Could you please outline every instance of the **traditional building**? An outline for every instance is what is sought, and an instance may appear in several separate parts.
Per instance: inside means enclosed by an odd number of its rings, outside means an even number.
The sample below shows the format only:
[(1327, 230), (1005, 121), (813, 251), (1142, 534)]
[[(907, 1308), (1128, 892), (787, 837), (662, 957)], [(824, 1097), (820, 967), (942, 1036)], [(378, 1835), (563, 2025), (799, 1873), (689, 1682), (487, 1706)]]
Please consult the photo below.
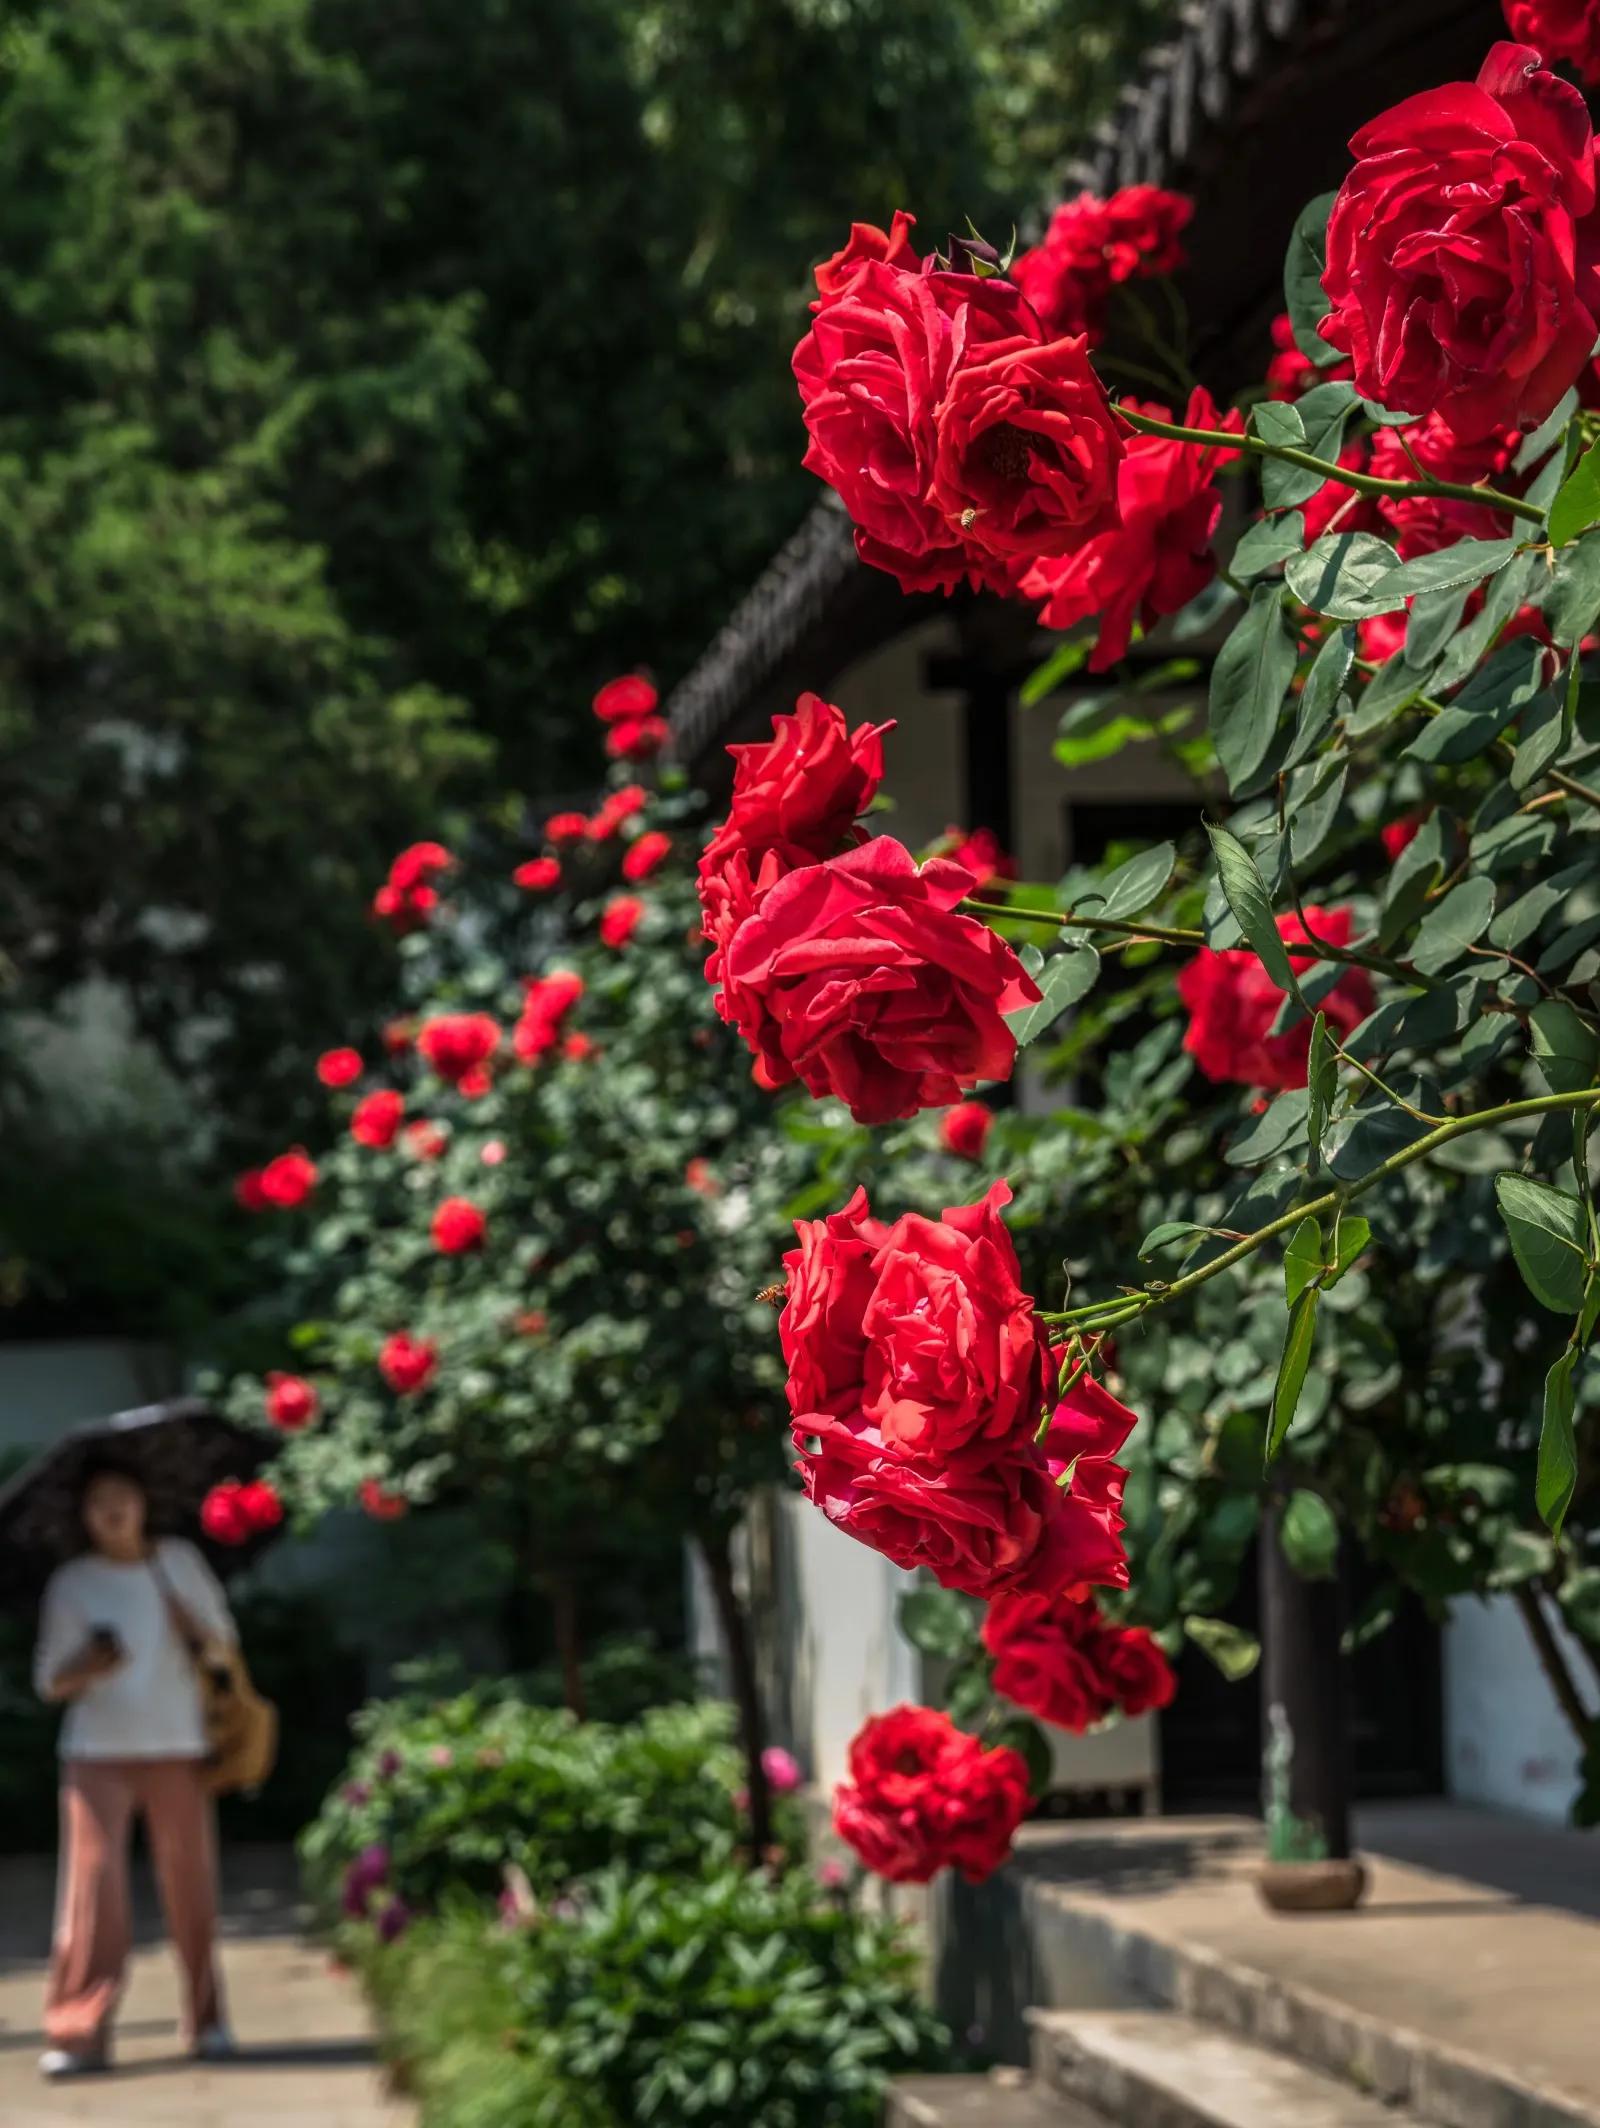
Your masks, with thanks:
[[(852, 717), (899, 720), (887, 750), (897, 836), (914, 847), (954, 824), (992, 829), (1028, 878), (1052, 878), (1127, 836), (1156, 841), (1196, 821), (1200, 795), (1167, 756), (1148, 744), (1064, 773), (1052, 755), (1058, 715), (1083, 683), (1025, 710), (1017, 689), (1050, 647), (1022, 607), (976, 596), (906, 598), (892, 579), (857, 562), (848, 521), (830, 493), (821, 495), (668, 703), (678, 754), (713, 791), (727, 784), (726, 744), (762, 734), (804, 688), (825, 693)], [(1196, 203), (1176, 287), (1188, 311), (1193, 366), (1220, 403), (1259, 382), (1269, 359), (1287, 238), (1304, 201), (1342, 181), (1351, 132), (1377, 112), (1422, 89), (1472, 77), (1505, 26), (1495, 0), (1191, 0), (1169, 41), (1150, 53), (1109, 121), (1068, 159), (1054, 195), (1146, 182), (1180, 190)], [(1576, 1789), (1576, 1748), (1516, 1619), (1499, 1601), (1458, 1603), (1442, 1635), (1414, 1610), (1356, 1661), (1353, 1698), (1358, 1789), (1377, 1794), (1449, 1792), (1562, 1818)], [(776, 1502), (753, 1534), (752, 1563), (770, 1622), (768, 1664), (783, 1725), (822, 1783), (837, 1777), (848, 1738), (865, 1715), (922, 1690), (919, 1659), (893, 1629), (894, 1597), (906, 1578), (792, 1501)], [(1249, 1801), (1260, 1764), (1256, 1696), (1189, 1657), (1176, 1706), (1164, 1717), (1061, 1746), (1061, 1781), (1189, 1803)], [(1157, 662), (1171, 654), (1160, 628), (1132, 656)], [(1255, 1624), (1253, 1590), (1237, 1615)]]

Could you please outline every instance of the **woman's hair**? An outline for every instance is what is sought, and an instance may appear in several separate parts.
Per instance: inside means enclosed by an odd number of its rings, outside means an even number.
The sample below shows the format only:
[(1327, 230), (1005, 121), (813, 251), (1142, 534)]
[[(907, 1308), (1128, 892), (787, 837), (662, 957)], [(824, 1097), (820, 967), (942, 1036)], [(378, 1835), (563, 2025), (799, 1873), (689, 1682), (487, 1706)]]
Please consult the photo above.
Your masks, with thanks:
[(135, 1487), (148, 1504), (148, 1493), (144, 1478), (131, 1462), (117, 1458), (113, 1453), (97, 1452), (86, 1460), (78, 1474), (75, 1487), (75, 1507), (80, 1520), (90, 1488), (101, 1479), (112, 1478), (121, 1480)]

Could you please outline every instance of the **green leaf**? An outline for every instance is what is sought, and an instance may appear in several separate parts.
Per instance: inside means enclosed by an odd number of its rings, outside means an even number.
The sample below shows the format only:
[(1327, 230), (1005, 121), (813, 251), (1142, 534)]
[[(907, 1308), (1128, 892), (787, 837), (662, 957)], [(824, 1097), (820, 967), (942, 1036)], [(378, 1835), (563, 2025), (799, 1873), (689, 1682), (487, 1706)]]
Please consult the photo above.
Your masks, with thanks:
[(1266, 1447), (1266, 1459), (1269, 1463), (1276, 1455), (1289, 1429), (1304, 1386), (1313, 1347), (1319, 1292), (1315, 1283), (1304, 1288), (1290, 1310), (1286, 1335), (1272, 1397), (1270, 1425)]
[(1037, 980), (1041, 995), (1039, 1002), (1019, 1008), (1005, 1016), (1019, 1047), (1025, 1047), (1048, 1028), (1066, 1009), (1083, 998), (1094, 985), (1100, 970), (1100, 957), (1092, 945), (1079, 944), (1049, 958)]
[(1558, 1536), (1577, 1483), (1577, 1455), (1574, 1423), (1575, 1407), (1574, 1373), (1580, 1357), (1577, 1347), (1568, 1345), (1552, 1366), (1546, 1376), (1535, 1485), (1535, 1501), (1540, 1516), (1552, 1533)]
[(1522, 714), (1509, 779), (1511, 789), (1520, 793), (1552, 766), (1563, 750), (1567, 737), (1567, 723), (1564, 687), (1552, 687), (1542, 692)]
[(989, 1741), (996, 1746), (1017, 1751), (1027, 1765), (1031, 1792), (1036, 1797), (1043, 1796), (1050, 1788), (1053, 1776), (1053, 1753), (1047, 1737), (1037, 1722), (1019, 1715), (998, 1725)]
[(1229, 1144), (1225, 1157), (1229, 1165), (1255, 1165), (1272, 1158), (1303, 1141), (1308, 1107), (1308, 1091), (1303, 1087), (1279, 1094), (1242, 1135)]
[(1265, 884), (1252, 856), (1227, 829), (1206, 824), (1225, 898), (1246, 940), (1277, 987), (1299, 1001), (1299, 987), (1277, 927)]
[(1559, 1592), (1560, 1605), (1567, 1623), (1579, 1637), (1593, 1644), (1600, 1644), (1600, 1568), (1586, 1567), (1568, 1575)]
[(1251, 1674), (1258, 1664), (1261, 1650), (1259, 1640), (1241, 1629), (1220, 1619), (1200, 1616), (1186, 1616), (1183, 1621), (1184, 1634), (1206, 1655), (1229, 1682), (1238, 1682)]
[(1301, 211), (1289, 240), (1284, 267), (1284, 299), (1297, 347), (1312, 363), (1324, 368), (1344, 358), (1322, 338), (1316, 327), (1330, 308), (1321, 282), (1326, 263), (1327, 223), (1336, 194), (1331, 191), (1317, 196)]
[(1544, 611), (1556, 644), (1568, 650), (1593, 631), (1600, 614), (1600, 533), (1591, 533), (1564, 549), (1558, 556), (1551, 589), (1544, 601)]
[(1493, 916), (1495, 903), (1494, 881), (1478, 875), (1462, 882), (1430, 909), (1417, 928), (1410, 957), (1414, 965), (1424, 974), (1437, 974), (1454, 962), (1482, 937)]
[(1303, 551), (1305, 540), (1304, 516), (1296, 509), (1281, 517), (1262, 519), (1248, 528), (1235, 548), (1229, 564), (1230, 572), (1237, 578), (1248, 580), (1261, 575)]
[(1262, 441), (1271, 445), (1304, 448), (1306, 444), (1306, 429), (1297, 406), (1291, 402), (1263, 400), (1251, 410), (1250, 421), (1252, 430)]
[(1386, 595), (1380, 587), (1401, 565), (1395, 549), (1371, 533), (1357, 531), (1324, 534), (1305, 554), (1286, 566), (1285, 579), (1295, 596), (1314, 611), (1334, 619), (1358, 620), (1400, 609), (1405, 595)]
[(971, 1604), (956, 1592), (942, 1588), (916, 1588), (901, 1595), (896, 1614), (900, 1631), (920, 1652), (949, 1661), (960, 1661), (978, 1646), (978, 1624)]
[(1432, 763), (1455, 763), (1469, 759), (1486, 748), (1543, 687), (1543, 648), (1529, 639), (1519, 638), (1500, 647), (1466, 684), (1455, 702), (1431, 720), (1403, 752), (1409, 758)]
[(1541, 461), (1564, 436), (1579, 403), (1577, 391), (1570, 387), (1552, 411), (1537, 428), (1521, 440), (1513, 461), (1513, 470), (1521, 472)]
[(1349, 763), (1336, 755), (1310, 763), (1290, 775), (1283, 808), (1289, 821), (1290, 860), (1298, 869), (1312, 864), (1335, 826), (1346, 785)]
[(1285, 1251), (1284, 1274), (1287, 1303), (1292, 1307), (1309, 1284), (1320, 1279), (1325, 1266), (1323, 1239), (1319, 1223), (1314, 1216), (1308, 1215), (1295, 1230)]
[(1214, 663), (1209, 694), (1209, 721), (1212, 738), (1230, 790), (1243, 785), (1264, 764), (1275, 734), (1280, 710), (1298, 662), (1294, 641), (1285, 624), (1276, 585), (1257, 585), (1246, 612), (1225, 640)]
[(1033, 707), (1050, 695), (1062, 681), (1082, 668), (1094, 646), (1090, 639), (1063, 642), (1023, 681), (1018, 696), (1023, 707)]
[(1550, 544), (1557, 549), (1568, 546), (1600, 519), (1600, 445), (1591, 445), (1564, 480), (1549, 510), (1547, 528)]
[(1173, 843), (1163, 842), (1129, 859), (1105, 876), (1091, 893), (1082, 897), (1075, 906), (1092, 914), (1095, 897), (1100, 899), (1099, 915), (1121, 919), (1135, 915), (1148, 908), (1163, 892), (1172, 873), (1176, 855)]
[(1337, 1231), (1337, 1246), (1332, 1270), (1324, 1285), (1331, 1286), (1338, 1282), (1367, 1247), (1371, 1238), (1370, 1224), (1364, 1217), (1346, 1214), (1340, 1221)]
[(1149, 1261), (1158, 1253), (1180, 1240), (1192, 1244), (1217, 1232), (1214, 1228), (1186, 1220), (1172, 1220), (1159, 1223), (1145, 1235), (1139, 1246), (1140, 1261)]
[(1583, 1304), (1586, 1275), (1588, 1230), (1586, 1214), (1580, 1200), (1541, 1182), (1511, 1172), (1496, 1176), (1496, 1196), (1520, 1272), (1533, 1297), (1553, 1312), (1575, 1315)]
[(1279, 1527), (1280, 1542), (1292, 1568), (1303, 1579), (1331, 1579), (1336, 1567), (1339, 1547), (1338, 1523), (1325, 1500), (1318, 1494), (1301, 1488), (1291, 1493), (1283, 1511)]
[(1515, 538), (1488, 540), (1463, 539), (1447, 548), (1402, 562), (1378, 588), (1386, 594), (1399, 594), (1398, 604), (1412, 596), (1432, 594), (1477, 584), (1498, 573), (1517, 554), (1519, 543)]
[(1529, 1021), (1534, 1059), (1552, 1093), (1574, 1092), (1594, 1084), (1600, 1064), (1600, 1040), (1571, 1004), (1559, 999), (1544, 999), (1530, 1012)]
[(1308, 1137), (1313, 1153), (1319, 1158), (1332, 1104), (1337, 1092), (1337, 1059), (1328, 1035), (1325, 1015), (1319, 1010), (1314, 1018), (1308, 1057)]
[(1441, 591), (1422, 595), (1414, 600), (1408, 618), (1402, 660), (1415, 671), (1425, 673), (1459, 626), (1466, 600), (1465, 591)]
[[(1348, 383), (1331, 382), (1317, 386), (1303, 395), (1292, 409), (1277, 407), (1276, 412), (1294, 411), (1303, 429), (1303, 448), (1328, 464), (1337, 463), (1343, 444), (1343, 434), (1347, 421), (1360, 402)], [(1263, 494), (1269, 508), (1282, 508), (1306, 502), (1322, 488), (1328, 476), (1281, 460), (1265, 459), (1261, 466)], [(1274, 436), (1270, 440), (1299, 444), (1300, 438)], [(1266, 439), (1268, 433), (1257, 418), (1257, 431)], [(1254, 414), (1259, 417), (1263, 409), (1258, 405)]]

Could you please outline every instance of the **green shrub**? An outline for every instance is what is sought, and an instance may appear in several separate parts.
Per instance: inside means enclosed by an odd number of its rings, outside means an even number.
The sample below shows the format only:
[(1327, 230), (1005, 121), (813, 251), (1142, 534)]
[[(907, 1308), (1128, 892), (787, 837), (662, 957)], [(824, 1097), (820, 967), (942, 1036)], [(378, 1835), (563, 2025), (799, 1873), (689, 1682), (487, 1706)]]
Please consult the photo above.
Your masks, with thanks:
[[(361, 1744), (300, 1843), (309, 1886), (325, 1918), (338, 1911), (350, 1866), (365, 1854), (377, 1864), (372, 1906), (397, 1901), (407, 1912), (431, 1912), (453, 1893), (489, 1901), (501, 1892), (508, 1865), (522, 1870), (536, 1896), (546, 1900), (574, 1881), (613, 1867), (668, 1876), (719, 1867), (732, 1859), (742, 1829), (735, 1801), (742, 1773), (726, 1708), (706, 1704), (657, 1708), (633, 1725), (579, 1724), (566, 1712), (528, 1705), (491, 1687), (424, 1705), (406, 1700), (373, 1705), (356, 1718)], [(799, 1841), (796, 1822), (784, 1828), (791, 1848)]]
[(914, 1961), (894, 1927), (828, 1898), (801, 1872), (780, 1880), (730, 1869), (697, 1881), (609, 1875), (578, 1895), (572, 1911), (514, 1932), (461, 1911), (412, 1931), (383, 1983), (387, 2026), (403, 2036), (403, 2057), (422, 2100), (424, 2128), (635, 2128), (635, 2124), (703, 2122), (718, 2128), (872, 2128), (888, 2076), (947, 2061), (947, 2037), (917, 1996)]

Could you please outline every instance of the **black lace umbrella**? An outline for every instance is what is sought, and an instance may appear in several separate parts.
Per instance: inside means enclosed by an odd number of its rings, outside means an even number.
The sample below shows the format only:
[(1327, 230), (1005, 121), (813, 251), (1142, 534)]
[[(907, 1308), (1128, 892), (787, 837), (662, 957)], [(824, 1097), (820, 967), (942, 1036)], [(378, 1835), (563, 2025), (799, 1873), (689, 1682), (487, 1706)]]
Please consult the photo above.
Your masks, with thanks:
[(137, 1475), (148, 1497), (148, 1527), (152, 1536), (182, 1536), (198, 1544), (220, 1576), (235, 1573), (258, 1557), (277, 1532), (261, 1531), (239, 1546), (215, 1545), (199, 1528), (199, 1510), (206, 1493), (221, 1480), (252, 1478), (272, 1456), (272, 1444), (223, 1417), (203, 1399), (185, 1398), (125, 1411), (75, 1427), (49, 1446), (0, 1491), (0, 1605), (34, 1604), (53, 1569), (84, 1546), (77, 1504), (83, 1471), (99, 1459), (109, 1460)]

